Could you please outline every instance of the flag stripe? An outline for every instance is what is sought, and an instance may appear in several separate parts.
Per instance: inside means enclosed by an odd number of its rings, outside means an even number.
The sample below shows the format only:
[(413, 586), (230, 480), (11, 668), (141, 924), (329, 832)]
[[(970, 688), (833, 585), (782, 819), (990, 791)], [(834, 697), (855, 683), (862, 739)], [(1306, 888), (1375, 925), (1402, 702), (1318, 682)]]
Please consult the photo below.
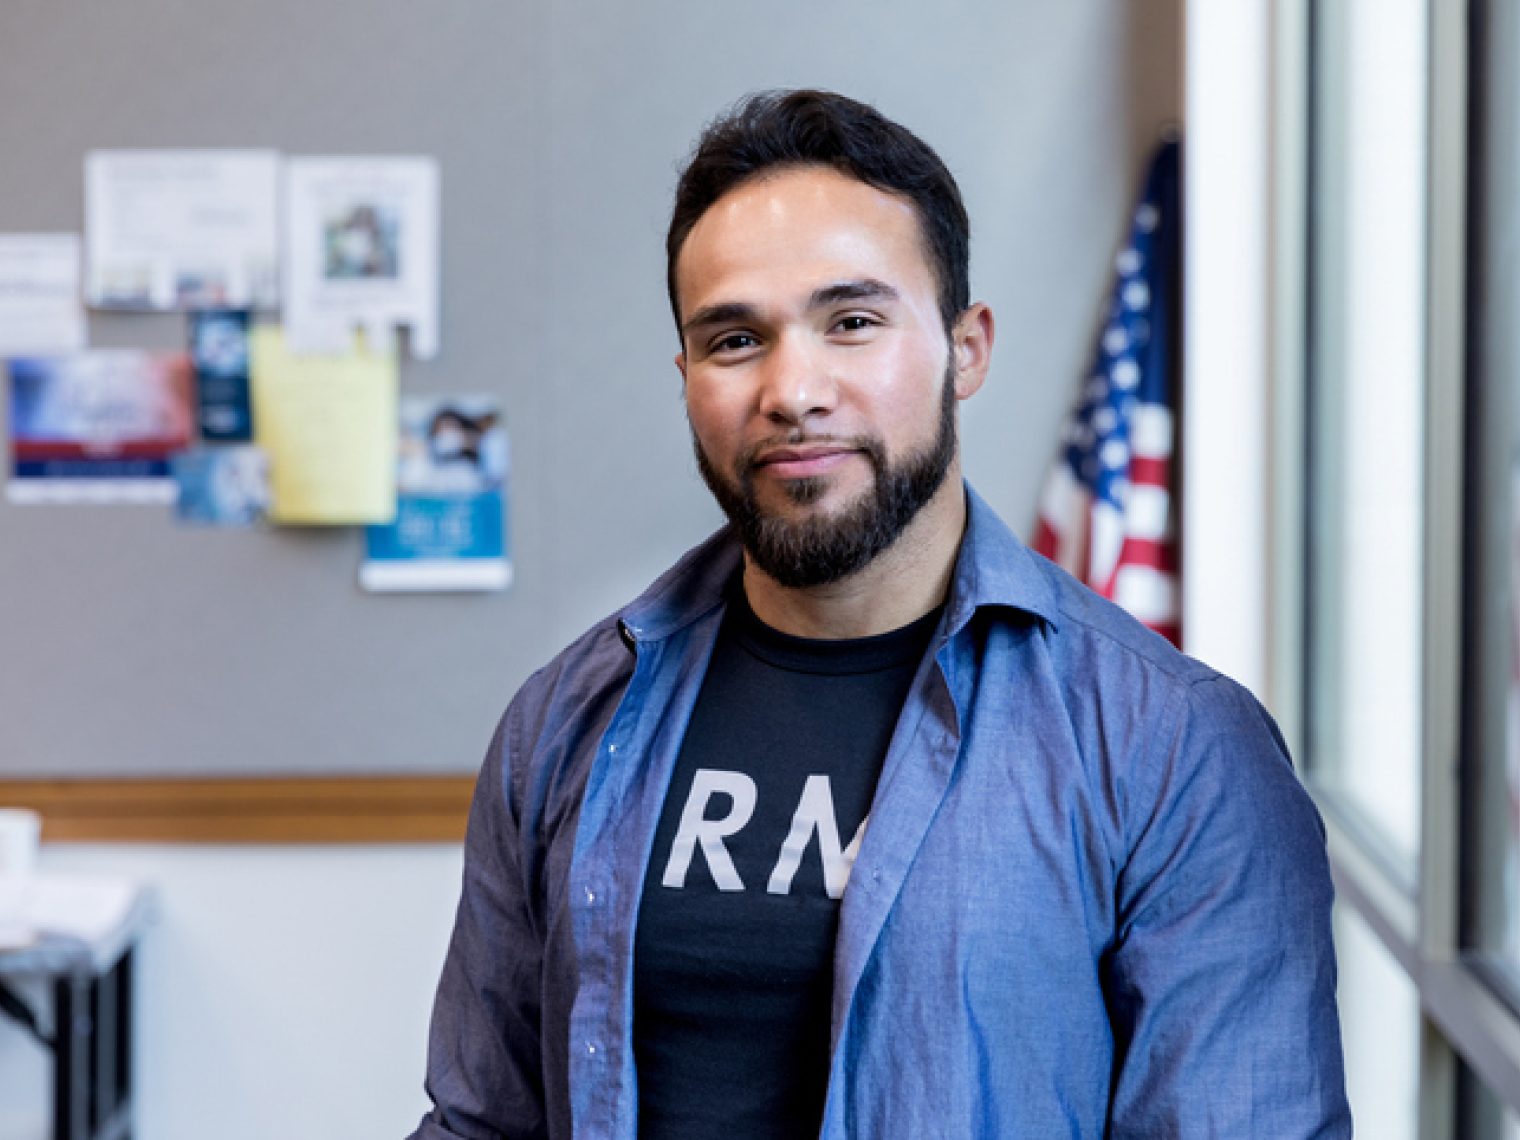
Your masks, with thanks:
[(1133, 538), (1126, 540), (1121, 560), (1125, 566), (1135, 565), (1173, 575), (1177, 569), (1176, 551), (1173, 544)]
[(1172, 501), (1169, 492), (1162, 488), (1134, 484), (1127, 492), (1126, 513), (1127, 533), (1146, 540), (1163, 541), (1169, 537)]
[(1146, 485), (1164, 488), (1170, 486), (1170, 457), (1158, 458), (1144, 457), (1137, 454), (1132, 457), (1130, 465), (1130, 480), (1133, 485)]
[(1174, 577), (1145, 566), (1125, 565), (1118, 571), (1115, 581), (1114, 600), (1139, 619), (1148, 622), (1173, 621), (1178, 615), (1176, 582)]
[(1169, 459), (1173, 451), (1173, 418), (1169, 409), (1159, 404), (1141, 404), (1134, 410), (1131, 430), (1132, 446), (1135, 453), (1150, 458)]
[(1086, 579), (1102, 592), (1107, 592), (1104, 587), (1112, 578), (1119, 564), (1125, 540), (1126, 528), (1125, 513), (1112, 504), (1099, 500), (1094, 503), (1089, 513), (1090, 535), (1089, 562)]

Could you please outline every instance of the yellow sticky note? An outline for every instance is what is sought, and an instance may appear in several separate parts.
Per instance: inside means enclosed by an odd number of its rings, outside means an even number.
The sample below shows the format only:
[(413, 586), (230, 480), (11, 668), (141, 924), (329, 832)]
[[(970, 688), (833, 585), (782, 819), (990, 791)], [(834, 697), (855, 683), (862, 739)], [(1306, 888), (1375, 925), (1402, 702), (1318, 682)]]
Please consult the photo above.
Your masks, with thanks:
[(274, 326), (255, 326), (250, 335), (250, 376), (256, 442), (269, 456), (271, 502), (269, 520), (285, 524), (352, 524), (391, 522), (396, 514), (397, 366), (394, 352), (357, 351), (335, 356), (299, 356), (288, 354), (281, 329)]

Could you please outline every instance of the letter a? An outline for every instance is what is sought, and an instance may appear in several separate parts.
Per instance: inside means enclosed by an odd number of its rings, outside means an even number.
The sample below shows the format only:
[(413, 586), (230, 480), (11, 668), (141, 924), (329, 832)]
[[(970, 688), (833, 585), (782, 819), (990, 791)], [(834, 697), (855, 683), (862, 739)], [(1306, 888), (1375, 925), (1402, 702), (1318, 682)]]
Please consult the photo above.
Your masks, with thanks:
[[(663, 887), (683, 889), (696, 844), (700, 843), (710, 871), (719, 891), (743, 891), (744, 885), (722, 840), (747, 825), (756, 805), (757, 788), (753, 779), (742, 773), (699, 768), (694, 774), (691, 789), (684, 807), (662, 881)], [(706, 808), (713, 794), (727, 794), (732, 800), (732, 809), (726, 817), (713, 820), (705, 819)]]
[(862, 821), (848, 847), (841, 850), (837, 819), (835, 815), (829, 777), (825, 774), (816, 774), (808, 777), (789, 831), (768, 884), (768, 894), (789, 894), (792, 883), (813, 833), (817, 831), (826, 892), (831, 899), (841, 898), (860, 847), (869, 817)]

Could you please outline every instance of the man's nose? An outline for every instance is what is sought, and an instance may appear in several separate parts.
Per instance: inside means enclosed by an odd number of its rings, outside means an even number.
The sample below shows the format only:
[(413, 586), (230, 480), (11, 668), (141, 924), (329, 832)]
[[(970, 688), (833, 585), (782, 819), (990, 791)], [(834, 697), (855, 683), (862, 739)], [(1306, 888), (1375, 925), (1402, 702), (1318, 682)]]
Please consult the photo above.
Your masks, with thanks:
[(805, 335), (783, 334), (774, 342), (761, 367), (760, 412), (773, 421), (796, 425), (833, 410), (837, 397), (837, 384), (824, 346), (814, 344)]

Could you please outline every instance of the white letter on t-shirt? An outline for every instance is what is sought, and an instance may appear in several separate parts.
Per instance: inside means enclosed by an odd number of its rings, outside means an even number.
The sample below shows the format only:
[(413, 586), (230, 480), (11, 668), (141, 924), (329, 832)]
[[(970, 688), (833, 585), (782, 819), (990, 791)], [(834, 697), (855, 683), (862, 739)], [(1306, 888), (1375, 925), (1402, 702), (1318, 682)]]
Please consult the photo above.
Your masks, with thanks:
[(767, 888), (771, 894), (789, 894), (792, 882), (814, 831), (818, 833), (826, 893), (833, 899), (841, 898), (860, 847), (869, 816), (863, 820), (848, 847), (841, 851), (838, 827), (833, 805), (830, 780), (827, 774), (815, 774), (808, 777), (800, 801)]
[[(757, 800), (757, 788), (753, 779), (742, 773), (708, 769), (696, 769), (661, 884), (669, 888), (683, 889), (696, 842), (700, 843), (710, 871), (720, 891), (742, 891), (744, 886), (722, 840), (743, 828), (753, 813)], [(733, 807), (727, 816), (714, 820), (704, 818), (708, 802), (717, 792), (731, 796)]]

